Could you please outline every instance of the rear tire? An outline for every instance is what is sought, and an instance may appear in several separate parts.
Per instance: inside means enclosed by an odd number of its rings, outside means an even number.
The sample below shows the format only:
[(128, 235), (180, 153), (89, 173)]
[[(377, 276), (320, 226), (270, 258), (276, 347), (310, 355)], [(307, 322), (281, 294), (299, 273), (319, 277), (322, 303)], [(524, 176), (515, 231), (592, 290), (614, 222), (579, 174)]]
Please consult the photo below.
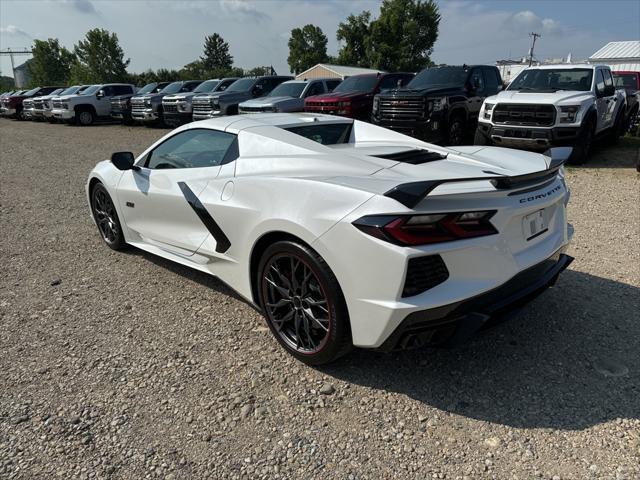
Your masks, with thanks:
[(567, 163), (573, 165), (580, 165), (585, 164), (588, 160), (595, 134), (595, 128), (596, 124), (592, 116), (584, 124), (581, 129), (574, 145), (572, 154)]
[(615, 123), (607, 137), (606, 144), (610, 146), (617, 144), (619, 138), (623, 136), (625, 132), (625, 125), (623, 108), (621, 107), (616, 119)]
[(332, 362), (352, 349), (349, 317), (345, 301), (336, 277), (322, 258), (315, 251), (300, 243), (293, 241), (279, 241), (268, 247), (260, 259), (256, 281), (258, 287), (259, 301), (271, 332), (286, 351), (299, 360), (310, 365), (319, 365)]
[(102, 183), (97, 183), (93, 188), (91, 192), (91, 209), (93, 217), (103, 241), (113, 250), (118, 250), (123, 249), (126, 245), (122, 229), (115, 206), (107, 190)]

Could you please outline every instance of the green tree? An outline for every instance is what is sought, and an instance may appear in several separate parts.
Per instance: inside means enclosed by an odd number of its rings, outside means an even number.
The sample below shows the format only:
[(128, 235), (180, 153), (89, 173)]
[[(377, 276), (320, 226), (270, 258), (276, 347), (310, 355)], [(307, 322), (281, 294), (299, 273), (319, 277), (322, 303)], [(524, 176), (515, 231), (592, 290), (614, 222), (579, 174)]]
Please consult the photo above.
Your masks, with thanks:
[(434, 0), (383, 0), (379, 17), (371, 23), (367, 54), (371, 67), (392, 71), (416, 71), (431, 65), (430, 55), (438, 35), (438, 29), (440, 17), (437, 5)]
[(291, 32), (291, 36), (288, 42), (289, 54), (287, 61), (291, 70), (297, 74), (319, 63), (327, 62), (329, 58), (327, 55), (327, 44), (328, 40), (326, 36), (320, 28), (311, 24), (308, 24), (301, 28), (294, 28)]
[(179, 70), (178, 75), (180, 80), (192, 80), (203, 79), (208, 76), (205, 68), (202, 61), (196, 60), (184, 66)]
[(73, 54), (64, 47), (60, 45), (58, 39), (49, 38), (48, 40), (34, 40), (33, 57), (29, 63), (29, 72), (31, 76), (31, 83), (33, 86), (56, 85), (66, 85), (69, 80), (71, 67), (75, 58)]
[(204, 54), (199, 60), (203, 70), (209, 72), (230, 70), (233, 65), (233, 57), (229, 52), (229, 45), (217, 32), (212, 35), (205, 37)]
[(73, 83), (101, 83), (122, 81), (129, 77), (126, 70), (131, 60), (124, 58), (124, 52), (120, 45), (116, 34), (103, 29), (96, 28), (88, 31), (83, 41), (74, 46), (74, 52), (77, 59), (71, 67), (71, 76)]
[(371, 67), (367, 53), (370, 32), (371, 16), (370, 11), (364, 11), (358, 15), (350, 14), (346, 21), (340, 23), (336, 34), (337, 40), (344, 43), (338, 53), (337, 64), (365, 67)]

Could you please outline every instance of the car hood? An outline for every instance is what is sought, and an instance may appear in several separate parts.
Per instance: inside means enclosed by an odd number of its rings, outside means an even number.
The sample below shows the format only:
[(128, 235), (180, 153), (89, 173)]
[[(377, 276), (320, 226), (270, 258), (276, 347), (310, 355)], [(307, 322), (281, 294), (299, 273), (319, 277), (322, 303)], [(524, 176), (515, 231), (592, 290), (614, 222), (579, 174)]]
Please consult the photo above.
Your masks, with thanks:
[(306, 98), (308, 101), (319, 102), (337, 102), (347, 100), (352, 100), (369, 94), (372, 92), (358, 91), (350, 91), (346, 92), (337, 92), (327, 93)]
[(298, 100), (298, 97), (281, 96), (276, 97), (263, 97), (255, 99), (248, 100), (245, 102), (243, 102), (243, 105), (254, 107), (261, 106), (269, 106), (278, 104), (292, 100)]
[(81, 96), (77, 94), (70, 94), (72, 95), (58, 96), (53, 97), (54, 100), (61, 101), (68, 101), (76, 97)]
[(398, 89), (386, 90), (380, 93), (380, 96), (384, 97), (388, 96), (395, 97), (404, 97), (427, 96), (447, 96), (456, 94), (460, 94), (464, 92), (463, 88), (456, 86), (434, 86), (429, 88), (419, 89), (404, 88)]
[(592, 92), (576, 91), (537, 92), (522, 92), (514, 90), (507, 90), (499, 93), (495, 96), (491, 97), (486, 101), (504, 102), (522, 104), (550, 104), (554, 105), (567, 104), (578, 104), (593, 98)]
[(164, 100), (178, 101), (185, 100), (191, 100), (196, 94), (192, 92), (184, 92), (186, 93), (173, 94), (165, 95), (163, 99)]

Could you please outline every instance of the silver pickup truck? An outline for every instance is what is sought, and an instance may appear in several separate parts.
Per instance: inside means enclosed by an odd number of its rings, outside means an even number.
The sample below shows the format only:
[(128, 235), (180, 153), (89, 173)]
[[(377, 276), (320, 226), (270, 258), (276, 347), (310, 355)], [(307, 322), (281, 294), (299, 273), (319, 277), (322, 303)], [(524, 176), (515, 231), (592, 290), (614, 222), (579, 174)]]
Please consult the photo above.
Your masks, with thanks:
[(279, 85), (266, 96), (255, 99), (248, 100), (239, 104), (238, 110), (239, 114), (248, 113), (273, 112), (300, 112), (304, 110), (304, 99), (310, 96), (318, 95), (332, 92), (335, 87), (341, 83), (341, 79), (319, 78), (320, 79), (302, 80), (292, 80), (284, 82)]
[(164, 120), (167, 125), (175, 127), (192, 121), (192, 102), (197, 98), (202, 95), (225, 91), (228, 86), (235, 82), (239, 78), (225, 78), (223, 79), (211, 79), (204, 82), (199, 85), (191, 92), (184, 92), (168, 95), (162, 99), (162, 103), (164, 114)]

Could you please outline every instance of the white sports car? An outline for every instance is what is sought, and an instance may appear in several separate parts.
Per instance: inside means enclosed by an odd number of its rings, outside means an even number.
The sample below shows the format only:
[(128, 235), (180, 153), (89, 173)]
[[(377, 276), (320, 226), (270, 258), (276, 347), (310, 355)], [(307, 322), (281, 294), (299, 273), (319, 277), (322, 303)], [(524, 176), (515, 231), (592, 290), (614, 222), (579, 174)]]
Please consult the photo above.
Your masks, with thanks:
[(353, 346), (386, 350), (458, 342), (550, 287), (572, 259), (564, 253), (572, 235), (565, 208), (569, 197), (562, 166), (571, 149), (554, 149), (543, 154), (489, 147), (441, 148), (368, 123), (332, 116), (299, 113), (231, 116), (191, 123), (169, 133), (136, 158), (129, 152), (114, 153), (110, 161), (100, 161), (89, 175), (86, 190), (93, 217), (104, 241), (114, 250), (129, 245), (219, 277), (264, 313), (271, 331), (286, 350), (306, 363), (319, 364), (334, 360)]

